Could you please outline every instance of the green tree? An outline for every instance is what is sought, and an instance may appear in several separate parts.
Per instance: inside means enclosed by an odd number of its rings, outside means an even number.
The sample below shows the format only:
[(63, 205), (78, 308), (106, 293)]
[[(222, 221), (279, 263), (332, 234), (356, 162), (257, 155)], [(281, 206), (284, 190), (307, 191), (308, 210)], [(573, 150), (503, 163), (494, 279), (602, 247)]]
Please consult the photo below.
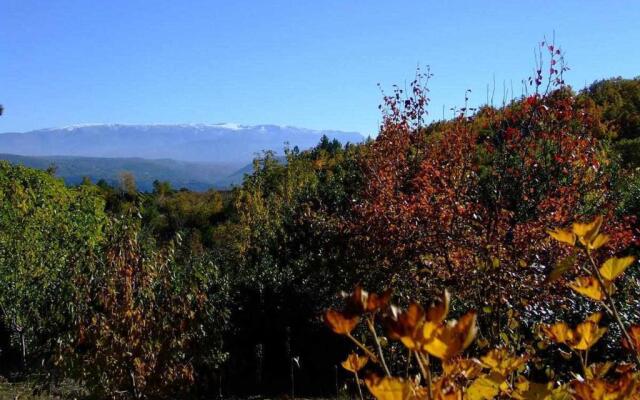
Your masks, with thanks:
[(616, 152), (620, 155), (623, 165), (630, 169), (640, 167), (640, 76), (630, 80), (619, 77), (595, 82), (582, 92), (580, 96), (594, 102), (600, 112), (603, 127), (613, 139)]
[(74, 188), (66, 188), (62, 181), (54, 178), (44, 172), (0, 162), (0, 313), (5, 326), (10, 330), (14, 346), (20, 349), (22, 362), (40, 361), (52, 352), (61, 333), (68, 329), (76, 307), (72, 302), (75, 289), (72, 278), (77, 268), (94, 254), (102, 240), (102, 229), (106, 219), (104, 212), (104, 202), (93, 187), (84, 185)]

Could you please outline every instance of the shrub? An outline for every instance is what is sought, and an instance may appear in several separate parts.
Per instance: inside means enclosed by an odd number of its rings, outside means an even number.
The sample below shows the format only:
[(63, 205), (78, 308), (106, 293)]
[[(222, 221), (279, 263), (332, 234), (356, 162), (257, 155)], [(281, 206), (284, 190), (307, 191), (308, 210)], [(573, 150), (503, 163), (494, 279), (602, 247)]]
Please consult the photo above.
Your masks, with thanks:
[[(574, 223), (571, 230), (555, 229), (549, 231), (549, 235), (556, 240), (586, 254), (588, 260), (578, 268), (582, 275), (567, 285), (573, 290), (598, 304), (600, 309), (573, 327), (562, 321), (551, 324), (540, 324), (538, 346), (529, 346), (523, 351), (506, 342), (490, 350), (483, 350), (481, 357), (464, 357), (463, 352), (472, 345), (478, 331), (476, 311), (468, 311), (456, 320), (446, 321), (450, 306), (450, 297), (447, 291), (430, 307), (424, 308), (417, 303), (411, 303), (404, 311), (390, 304), (390, 291), (380, 295), (357, 288), (347, 296), (343, 310), (328, 310), (325, 314), (325, 323), (336, 333), (349, 339), (362, 355), (353, 352), (342, 364), (346, 370), (353, 372), (359, 396), (363, 398), (359, 373), (365, 376), (364, 383), (372, 395), (378, 399), (460, 399), (479, 400), (499, 398), (534, 399), (640, 399), (640, 374), (636, 370), (640, 363), (640, 325), (630, 326), (623, 321), (616, 307), (614, 284), (635, 261), (634, 257), (610, 257), (600, 264), (596, 262), (596, 253), (611, 240), (610, 236), (600, 232), (603, 218), (599, 217), (588, 223)], [(622, 332), (624, 346), (628, 349), (634, 364), (594, 361), (589, 352), (607, 332), (607, 327), (602, 325), (604, 312), (610, 315), (612, 323)], [(567, 380), (555, 375), (556, 365), (550, 365), (538, 356), (537, 349), (542, 349), (551, 343), (570, 349), (567, 359), (578, 358), (580, 369)], [(387, 339), (402, 342), (405, 365), (397, 372), (390, 368), (384, 349)], [(360, 340), (353, 334), (361, 322), (365, 323), (364, 331), (369, 334), (367, 340)], [(544, 371), (548, 381), (535, 382), (536, 371)], [(552, 274), (557, 278), (574, 267), (557, 268)], [(380, 326), (386, 328), (386, 338), (380, 333)], [(483, 346), (476, 344), (476, 352)], [(368, 372), (362, 372), (369, 363)]]
[[(534, 92), (499, 109), (484, 107), (468, 117), (466, 106), (454, 120), (423, 127), (428, 90), (423, 84), (428, 75), (418, 75), (408, 94), (396, 88), (393, 94), (385, 97), (385, 114), (379, 135), (363, 157), (362, 168), (365, 184), (347, 220), (349, 229), (354, 235), (352, 242), (362, 258), (366, 273), (361, 275), (364, 282), (392, 282), (400, 296), (427, 299), (444, 285), (457, 294), (459, 301), (490, 315), (481, 321), (485, 339), (496, 340), (506, 322), (504, 311), (508, 310), (535, 318), (552, 312), (563, 299), (563, 291), (542, 283), (563, 250), (544, 240), (546, 227), (566, 224), (577, 215), (605, 214), (610, 222), (609, 229), (616, 232), (608, 246), (615, 251), (636, 241), (630, 226), (636, 216), (616, 214), (616, 197), (612, 190), (612, 162), (593, 132), (598, 129), (599, 118), (563, 84), (561, 51), (545, 43), (551, 67), (546, 91), (541, 70), (531, 79)], [(525, 333), (532, 327), (528, 323), (520, 333)]]
[(224, 359), (219, 336), (224, 330), (228, 315), (226, 309), (227, 286), (214, 265), (199, 259), (177, 264), (174, 245), (157, 251), (139, 239), (139, 223), (133, 215), (112, 222), (109, 241), (103, 256), (82, 273), (75, 276), (75, 283), (80, 289), (74, 301), (79, 308), (75, 324), (75, 334), (70, 336), (66, 346), (62, 347), (59, 360), (68, 373), (87, 385), (91, 393), (113, 398), (165, 398), (189, 392), (195, 380), (195, 364), (201, 363), (215, 368)]

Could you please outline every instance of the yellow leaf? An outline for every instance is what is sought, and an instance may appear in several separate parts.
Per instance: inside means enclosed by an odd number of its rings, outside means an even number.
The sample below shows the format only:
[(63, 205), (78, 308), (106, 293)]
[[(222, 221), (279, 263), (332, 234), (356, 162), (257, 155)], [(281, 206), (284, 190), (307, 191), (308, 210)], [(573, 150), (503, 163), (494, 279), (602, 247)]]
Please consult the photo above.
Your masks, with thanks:
[(636, 259), (632, 256), (620, 258), (614, 257), (609, 259), (602, 264), (600, 268), (600, 273), (605, 280), (613, 281), (625, 271)]
[(569, 284), (569, 287), (575, 291), (587, 297), (597, 301), (600, 301), (604, 299), (605, 294), (600, 285), (598, 281), (592, 276), (581, 276)]
[(422, 349), (432, 355), (440, 359), (446, 360), (461, 352), (471, 344), (477, 332), (476, 317), (476, 312), (469, 312), (463, 316), (457, 321), (450, 321), (446, 324), (435, 324), (431, 322), (425, 322), (423, 329), (423, 337), (424, 343)]
[(578, 350), (586, 350), (593, 346), (606, 332), (608, 329), (599, 327), (597, 323), (592, 321), (587, 320), (576, 327), (575, 332), (575, 339), (574, 343), (570, 344), (571, 347)]
[(574, 333), (565, 322), (558, 322), (552, 325), (542, 325), (542, 330), (549, 339), (557, 343), (563, 344), (569, 342), (573, 341)]
[(597, 216), (592, 222), (588, 223), (573, 223), (572, 230), (575, 235), (577, 235), (581, 242), (581, 243), (585, 245), (593, 240), (597, 235), (599, 231), (602, 224), (603, 220), (602, 216)]
[[(446, 378), (440, 377), (439, 379), (435, 379), (432, 386), (433, 392), (433, 400), (463, 400), (463, 388), (454, 381)], [(428, 395), (426, 388), (421, 388), (423, 393), (418, 393), (420, 399), (425, 399)]]
[(585, 245), (591, 250), (595, 250), (601, 247), (606, 244), (609, 240), (609, 236), (605, 234), (598, 234), (594, 239), (590, 241)]
[(423, 342), (428, 342), (433, 351), (442, 352), (442, 353), (446, 352), (447, 344), (442, 342), (437, 336), (442, 336), (442, 332), (444, 329), (444, 325), (427, 321), (423, 324), (422, 329), (422, 336)]
[(415, 398), (413, 387), (409, 382), (398, 378), (386, 377), (381, 378), (374, 375), (365, 379), (366, 386), (374, 397), (379, 400), (406, 400)]
[(362, 369), (366, 365), (369, 360), (368, 356), (360, 356), (355, 353), (351, 353), (346, 360), (341, 363), (343, 368), (351, 372), (355, 373)]
[(602, 317), (602, 313), (600, 312), (596, 312), (591, 314), (585, 319), (585, 321), (589, 321), (597, 324), (601, 321)]
[(475, 380), (469, 387), (467, 391), (467, 400), (490, 400), (495, 398), (500, 392), (500, 386), (504, 381), (504, 377), (496, 373), (493, 373), (481, 376)]
[(553, 390), (552, 391), (549, 396), (546, 397), (545, 400), (573, 400), (574, 398), (569, 392), (566, 385), (564, 385), (560, 387)]
[(597, 378), (603, 378), (615, 364), (611, 361), (606, 361), (608, 362), (596, 363), (589, 365), (585, 372), (586, 378), (590, 379)]
[(551, 396), (553, 391), (551, 382), (547, 384), (530, 382), (522, 376), (519, 376), (514, 386), (514, 390), (511, 394), (511, 397), (520, 400), (546, 400)]
[(585, 321), (581, 323), (574, 329), (569, 328), (567, 324), (563, 322), (559, 322), (552, 325), (543, 325), (541, 328), (548, 338), (553, 341), (560, 344), (566, 344), (572, 348), (578, 350), (586, 350), (593, 346), (606, 332), (606, 328), (600, 328), (598, 324), (601, 318), (601, 313), (594, 313), (588, 317)]
[(552, 230), (547, 230), (547, 232), (551, 237), (560, 242), (568, 244), (572, 246), (575, 245), (576, 240), (576, 236), (573, 232), (567, 231), (560, 229), (554, 229)]
[(481, 357), (481, 360), (484, 366), (504, 376), (508, 375), (519, 368), (526, 363), (527, 359), (526, 357), (520, 357), (512, 356), (506, 349), (503, 348), (499, 349), (494, 349), (488, 352), (485, 356)]

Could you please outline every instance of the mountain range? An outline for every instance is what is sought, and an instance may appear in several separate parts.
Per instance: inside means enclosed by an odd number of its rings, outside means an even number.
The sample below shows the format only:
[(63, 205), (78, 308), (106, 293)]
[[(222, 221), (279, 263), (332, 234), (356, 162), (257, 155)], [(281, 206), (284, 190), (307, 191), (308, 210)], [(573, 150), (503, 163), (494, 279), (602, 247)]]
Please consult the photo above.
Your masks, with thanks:
[(363, 141), (364, 137), (359, 133), (330, 130), (326, 131), (274, 125), (259, 125), (253, 126), (226, 123), (214, 124), (146, 125), (102, 124), (78, 125), (60, 128), (41, 129), (22, 133), (12, 132), (0, 134), (0, 159), (36, 168), (45, 168), (56, 165), (57, 174), (69, 184), (77, 184), (85, 176), (94, 181), (104, 179), (110, 183), (116, 183), (120, 172), (128, 171), (133, 173), (140, 190), (150, 190), (153, 180), (167, 180), (177, 187), (185, 187), (192, 190), (205, 190), (209, 188), (225, 188), (240, 182), (245, 172), (251, 172), (250, 162), (263, 151), (269, 150), (282, 155), (286, 147), (297, 147), (302, 150), (316, 146), (324, 134), (330, 139), (336, 139), (343, 143), (355, 143)]

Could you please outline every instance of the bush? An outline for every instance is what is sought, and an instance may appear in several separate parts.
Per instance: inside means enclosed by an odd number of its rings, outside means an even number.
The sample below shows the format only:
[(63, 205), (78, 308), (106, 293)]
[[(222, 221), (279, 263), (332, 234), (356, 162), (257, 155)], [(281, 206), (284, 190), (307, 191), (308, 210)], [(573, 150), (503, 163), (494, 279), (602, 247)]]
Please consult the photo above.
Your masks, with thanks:
[(217, 368), (224, 359), (220, 335), (225, 331), (228, 315), (226, 304), (228, 289), (227, 283), (216, 267), (204, 259), (192, 259), (178, 263), (174, 245), (158, 250), (141, 241), (139, 234), (139, 221), (133, 216), (126, 216), (110, 224), (110, 237), (103, 256), (86, 270), (75, 276), (74, 284), (80, 289), (74, 302), (79, 308), (75, 322), (75, 331), (61, 351), (59, 361), (68, 374), (86, 385), (92, 393), (113, 398), (166, 398), (191, 392), (196, 376), (195, 366)]
[[(551, 229), (548, 234), (559, 242), (585, 254), (588, 260), (576, 269), (582, 274), (568, 285), (571, 289), (595, 303), (599, 309), (585, 318), (574, 327), (562, 321), (538, 325), (536, 342), (513, 344), (506, 340), (491, 350), (482, 349), (487, 345), (478, 343), (474, 351), (485, 354), (477, 358), (463, 356), (464, 351), (472, 346), (478, 331), (476, 311), (468, 311), (456, 320), (446, 320), (450, 307), (450, 296), (446, 289), (437, 302), (426, 308), (412, 302), (404, 311), (390, 304), (391, 292), (380, 294), (370, 293), (358, 288), (348, 295), (342, 311), (328, 310), (325, 314), (325, 322), (336, 333), (349, 339), (360, 354), (353, 352), (341, 365), (354, 374), (356, 390), (363, 399), (360, 377), (364, 375), (364, 384), (376, 399), (459, 399), (480, 400), (500, 398), (533, 399), (640, 399), (640, 375), (634, 368), (640, 366), (640, 325), (629, 325), (622, 321), (614, 294), (614, 284), (635, 261), (634, 257), (610, 257), (600, 264), (595, 262), (596, 253), (608, 243), (611, 237), (600, 232), (603, 218), (599, 217), (589, 223), (574, 223), (571, 230)], [(610, 325), (616, 326), (622, 334), (622, 343), (628, 350), (633, 364), (626, 364), (621, 357), (615, 362), (605, 360), (604, 354), (593, 351), (600, 340), (608, 331), (602, 324), (605, 311), (611, 319)], [(549, 363), (549, 357), (540, 358), (538, 350), (555, 345), (559, 352), (569, 350), (564, 359), (579, 362), (577, 371), (571, 375), (557, 374), (558, 365)], [(380, 333), (380, 326), (386, 328), (386, 337), (402, 343), (404, 350), (397, 352), (405, 363), (399, 369), (387, 361), (396, 348), (388, 346)], [(575, 267), (567, 264), (552, 271), (551, 278), (555, 280)], [(352, 334), (359, 326), (362, 321), (369, 340), (361, 340)], [(540, 382), (540, 375), (546, 375), (547, 380)], [(391, 349), (385, 353), (383, 346)]]
[[(18, 351), (22, 367), (48, 365), (52, 354), (57, 349), (57, 339), (68, 331), (75, 314), (73, 274), (99, 248), (103, 238), (103, 227), (106, 221), (104, 203), (95, 188), (87, 186), (68, 188), (59, 180), (44, 172), (0, 162), (0, 316), (3, 326), (10, 332), (12, 348), (0, 353), (0, 360)], [(4, 366), (12, 364), (8, 360), (0, 363)]]
[[(498, 109), (486, 106), (470, 116), (464, 108), (455, 120), (422, 126), (428, 92), (423, 83), (428, 76), (420, 75), (412, 84), (408, 95), (399, 89), (385, 98), (385, 114), (380, 133), (362, 158), (363, 188), (347, 218), (353, 244), (363, 264), (362, 281), (374, 285), (391, 282), (401, 298), (428, 299), (445, 286), (455, 293), (463, 304), (489, 314), (480, 321), (484, 339), (496, 343), (506, 323), (505, 309), (527, 317), (514, 335), (530, 335), (531, 321), (544, 315), (552, 315), (560, 308), (566, 292), (553, 285), (542, 285), (563, 251), (545, 240), (547, 227), (566, 224), (573, 219), (600, 213), (606, 215), (610, 222), (608, 229), (615, 233), (610, 244), (613, 251), (625, 248), (636, 241), (632, 223), (636, 216), (617, 212), (617, 195), (612, 189), (616, 170), (605, 148), (593, 134), (599, 123), (598, 116), (563, 85), (561, 66), (549, 75), (550, 89), (543, 92), (542, 75), (533, 78), (533, 93)], [(552, 65), (562, 65), (560, 52), (550, 46), (548, 55)]]

